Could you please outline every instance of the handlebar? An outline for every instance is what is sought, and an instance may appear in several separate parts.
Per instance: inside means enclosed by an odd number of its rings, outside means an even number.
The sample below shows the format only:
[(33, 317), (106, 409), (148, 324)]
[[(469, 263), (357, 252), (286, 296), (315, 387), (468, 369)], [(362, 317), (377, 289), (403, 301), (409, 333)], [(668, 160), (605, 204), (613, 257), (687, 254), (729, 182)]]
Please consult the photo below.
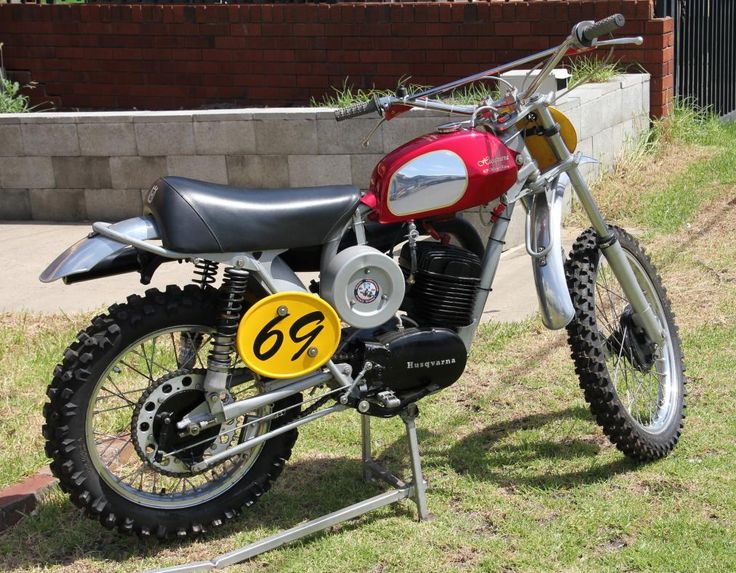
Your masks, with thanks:
[(621, 14), (615, 14), (596, 22), (588, 21), (582, 22), (575, 26), (574, 30), (574, 34), (578, 42), (585, 47), (590, 47), (595, 40), (599, 37), (613, 32), (621, 28), (625, 25), (625, 17)]
[(519, 102), (528, 100), (564, 56), (584, 51), (592, 47), (633, 44), (640, 45), (643, 41), (641, 37), (609, 39), (598, 42), (596, 38), (615, 31), (625, 25), (625, 17), (621, 14), (615, 14), (599, 21), (583, 21), (574, 26), (568, 38), (560, 45), (473, 75), (403, 97), (386, 96), (355, 104), (346, 108), (339, 109), (334, 112), (337, 122), (374, 112), (382, 114), (394, 104), (440, 111), (472, 115), (476, 106), (458, 106), (446, 104), (431, 97), (473, 82), (495, 76), (505, 71), (529, 64), (544, 58), (549, 58), (544, 66), (524, 92), (518, 96)]
[(370, 113), (378, 110), (378, 103), (376, 97), (366, 102), (362, 102), (343, 108), (334, 111), (336, 121), (342, 121)]

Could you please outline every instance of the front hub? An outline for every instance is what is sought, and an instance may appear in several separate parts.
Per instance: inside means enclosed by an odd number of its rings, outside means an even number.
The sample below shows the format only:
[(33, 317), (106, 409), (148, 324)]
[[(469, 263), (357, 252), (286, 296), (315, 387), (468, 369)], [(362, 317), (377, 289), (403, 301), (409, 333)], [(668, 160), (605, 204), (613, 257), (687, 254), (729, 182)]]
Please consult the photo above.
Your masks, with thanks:
[(607, 343), (609, 352), (614, 355), (620, 354), (625, 358), (640, 372), (646, 373), (650, 371), (656, 360), (656, 344), (649, 339), (644, 330), (637, 325), (633, 318), (634, 312), (631, 305), (627, 305), (619, 319), (619, 328), (608, 338)]

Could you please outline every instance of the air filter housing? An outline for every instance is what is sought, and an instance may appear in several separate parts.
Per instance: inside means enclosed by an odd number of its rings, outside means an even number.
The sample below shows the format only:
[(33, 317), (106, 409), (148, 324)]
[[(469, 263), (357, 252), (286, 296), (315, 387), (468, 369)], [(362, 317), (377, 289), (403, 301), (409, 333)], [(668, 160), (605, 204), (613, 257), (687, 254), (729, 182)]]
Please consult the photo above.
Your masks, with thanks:
[[(407, 292), (402, 309), (421, 326), (432, 326), (449, 328), (466, 326), (472, 323), (472, 312), (478, 286), (480, 281), (481, 261), (477, 255), (459, 247), (426, 241), (416, 243), (417, 257), (417, 269), (414, 275), (415, 283), (407, 288)], [(411, 271), (411, 250), (408, 242), (401, 250), (399, 265), (407, 278)]]

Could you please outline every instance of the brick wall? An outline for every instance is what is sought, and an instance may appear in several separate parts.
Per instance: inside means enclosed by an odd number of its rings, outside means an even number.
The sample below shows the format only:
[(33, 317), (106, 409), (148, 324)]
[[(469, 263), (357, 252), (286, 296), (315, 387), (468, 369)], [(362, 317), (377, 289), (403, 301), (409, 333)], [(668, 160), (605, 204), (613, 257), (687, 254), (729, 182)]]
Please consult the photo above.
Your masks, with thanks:
[(623, 62), (640, 63), (651, 75), (651, 114), (666, 115), (673, 95), (673, 31), (671, 19), (654, 19), (652, 0), (555, 0), (511, 2), (494, 1), (473, 3), (231, 5), (32, 5), (0, 4), (0, 42), (5, 42), (5, 67), (23, 79), (40, 82), (33, 95), (34, 102), (51, 101), (58, 109), (174, 109), (213, 106), (301, 105), (330, 91), (330, 86), (341, 86), (347, 77), (357, 87), (394, 87), (401, 76), (411, 76), (411, 82), (436, 85), (558, 44), (578, 20), (597, 19), (619, 11), (628, 18), (623, 34), (645, 36), (645, 45), (616, 51)]

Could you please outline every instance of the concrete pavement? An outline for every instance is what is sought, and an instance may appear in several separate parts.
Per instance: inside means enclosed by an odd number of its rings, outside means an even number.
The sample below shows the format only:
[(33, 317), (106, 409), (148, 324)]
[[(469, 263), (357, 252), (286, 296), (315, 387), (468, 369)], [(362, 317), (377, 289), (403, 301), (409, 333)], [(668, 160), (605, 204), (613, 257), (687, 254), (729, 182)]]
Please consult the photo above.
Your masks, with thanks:
[[(164, 288), (167, 284), (187, 284), (192, 278), (192, 265), (172, 263), (160, 266), (149, 286), (140, 285), (137, 274), (133, 273), (65, 286), (61, 281), (43, 285), (38, 279), (39, 274), (54, 258), (70, 245), (84, 237), (91, 229), (88, 224), (0, 223), (0, 240), (2, 247), (0, 266), (3, 270), (4, 280), (0, 281), (0, 311), (28, 311), (45, 313), (90, 311), (103, 309), (112, 303), (124, 301), (128, 294), (141, 293), (152, 287)], [(482, 320), (511, 321), (526, 318), (536, 313), (538, 308), (529, 259), (523, 246), (504, 252), (494, 286)], [(305, 285), (310, 277), (304, 275)]]

